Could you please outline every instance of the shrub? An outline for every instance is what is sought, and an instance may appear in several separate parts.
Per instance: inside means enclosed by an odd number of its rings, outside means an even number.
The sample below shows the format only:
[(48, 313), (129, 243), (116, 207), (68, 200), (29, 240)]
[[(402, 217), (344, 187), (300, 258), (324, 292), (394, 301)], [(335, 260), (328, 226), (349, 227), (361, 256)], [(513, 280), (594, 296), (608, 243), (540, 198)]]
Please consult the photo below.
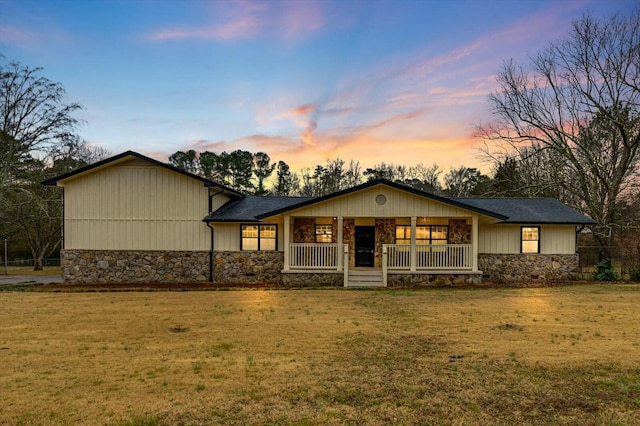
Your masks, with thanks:
[(618, 279), (618, 275), (612, 264), (611, 259), (604, 259), (596, 265), (595, 270), (593, 277), (595, 280), (602, 281), (613, 281)]
[(640, 282), (640, 264), (638, 264), (635, 268), (631, 270), (630, 275), (630, 277), (631, 281)]

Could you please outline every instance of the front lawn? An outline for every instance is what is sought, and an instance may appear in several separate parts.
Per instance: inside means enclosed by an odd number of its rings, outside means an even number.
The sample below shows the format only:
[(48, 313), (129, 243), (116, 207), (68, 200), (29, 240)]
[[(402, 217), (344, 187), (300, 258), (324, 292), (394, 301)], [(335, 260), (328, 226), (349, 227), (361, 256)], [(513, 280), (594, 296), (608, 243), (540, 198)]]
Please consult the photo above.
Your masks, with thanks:
[(116, 425), (247, 424), (640, 424), (640, 286), (615, 284), (526, 289), (433, 290), (269, 290), (261, 289), (203, 292), (134, 292), (94, 293), (0, 292), (0, 424), (112, 424)]

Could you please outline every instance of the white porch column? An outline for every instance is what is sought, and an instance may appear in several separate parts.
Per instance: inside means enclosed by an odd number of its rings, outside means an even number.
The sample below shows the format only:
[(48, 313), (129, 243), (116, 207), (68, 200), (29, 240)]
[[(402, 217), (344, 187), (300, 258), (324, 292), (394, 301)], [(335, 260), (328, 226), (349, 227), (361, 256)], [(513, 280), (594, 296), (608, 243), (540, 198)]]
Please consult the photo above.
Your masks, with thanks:
[(287, 214), (284, 217), (284, 227), (283, 231), (284, 239), (284, 270), (286, 271), (290, 270), (290, 236), (291, 232), (290, 227), (290, 218)]
[(337, 246), (337, 257), (338, 255), (337, 264), (337, 270), (342, 272), (343, 268), (343, 262), (344, 256), (342, 255), (343, 239), (343, 217), (338, 215), (337, 220), (337, 240), (336, 238)]
[(416, 241), (416, 229), (417, 217), (411, 217), (411, 230), (410, 253), (410, 271), (416, 271), (417, 258)]
[(472, 218), (472, 235), (471, 239), (472, 247), (472, 271), (478, 271), (478, 216), (473, 215)]

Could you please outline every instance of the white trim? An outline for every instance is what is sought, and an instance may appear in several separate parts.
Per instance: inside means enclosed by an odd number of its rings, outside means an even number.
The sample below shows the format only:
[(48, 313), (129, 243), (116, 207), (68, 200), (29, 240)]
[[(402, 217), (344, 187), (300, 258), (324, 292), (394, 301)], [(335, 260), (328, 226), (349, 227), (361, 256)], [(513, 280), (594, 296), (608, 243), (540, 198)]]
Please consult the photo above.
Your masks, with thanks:
[(290, 241), (290, 235), (291, 231), (290, 220), (290, 216), (285, 214), (284, 219), (284, 228), (283, 232), (284, 236), (284, 270), (286, 271), (290, 269), (290, 247), (289, 249)]

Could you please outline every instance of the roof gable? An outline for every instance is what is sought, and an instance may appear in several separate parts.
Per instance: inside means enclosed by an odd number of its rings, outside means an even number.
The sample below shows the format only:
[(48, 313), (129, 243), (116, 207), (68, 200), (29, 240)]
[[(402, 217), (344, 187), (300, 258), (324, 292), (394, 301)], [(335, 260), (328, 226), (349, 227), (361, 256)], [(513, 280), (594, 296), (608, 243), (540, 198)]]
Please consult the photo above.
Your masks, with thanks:
[[(261, 219), (292, 211), (313, 215), (335, 216), (336, 214), (349, 215), (363, 215), (362, 211), (358, 211), (357, 203), (363, 203), (361, 210), (368, 212), (367, 216), (386, 215), (416, 215), (419, 210), (427, 217), (429, 211), (437, 210), (439, 215), (448, 215), (459, 216), (468, 215), (469, 211), (500, 220), (506, 219), (506, 217), (498, 213), (462, 203), (454, 200), (421, 191), (384, 179), (379, 179), (361, 185), (324, 196), (310, 199), (274, 210), (265, 212), (255, 217)], [(379, 194), (388, 199), (390, 194), (396, 194), (391, 201), (393, 205), (379, 204), (376, 198)], [(354, 199), (353, 206), (348, 206), (348, 199)], [(405, 208), (401, 205), (405, 202)]]
[(42, 182), (43, 185), (52, 186), (62, 186), (59, 184), (70, 180), (96, 172), (105, 168), (129, 161), (133, 159), (138, 159), (183, 175), (203, 182), (205, 187), (213, 187), (221, 189), (228, 194), (243, 198), (245, 195), (235, 190), (203, 177), (190, 173), (178, 168), (143, 155), (133, 151), (127, 151), (122, 153), (64, 174), (55, 177)]

